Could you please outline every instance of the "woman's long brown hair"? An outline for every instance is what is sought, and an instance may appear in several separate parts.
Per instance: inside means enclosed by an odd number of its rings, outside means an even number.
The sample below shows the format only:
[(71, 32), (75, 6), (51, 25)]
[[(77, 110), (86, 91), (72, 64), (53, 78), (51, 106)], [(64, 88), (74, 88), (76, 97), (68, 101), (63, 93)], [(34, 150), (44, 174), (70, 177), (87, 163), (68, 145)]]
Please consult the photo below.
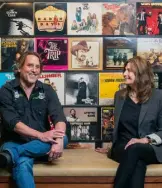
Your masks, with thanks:
[[(125, 72), (125, 68), (129, 62), (131, 64), (131, 68), (135, 75), (135, 82), (137, 90), (136, 94), (139, 102), (142, 103), (146, 102), (150, 97), (152, 92), (152, 88), (154, 88), (154, 76), (152, 68), (150, 63), (143, 59), (139, 56), (137, 56), (128, 60), (126, 64), (124, 66), (124, 70)], [(131, 91), (131, 87), (128, 85), (127, 84), (126, 88), (121, 91), (121, 96), (125, 98), (129, 93)]]

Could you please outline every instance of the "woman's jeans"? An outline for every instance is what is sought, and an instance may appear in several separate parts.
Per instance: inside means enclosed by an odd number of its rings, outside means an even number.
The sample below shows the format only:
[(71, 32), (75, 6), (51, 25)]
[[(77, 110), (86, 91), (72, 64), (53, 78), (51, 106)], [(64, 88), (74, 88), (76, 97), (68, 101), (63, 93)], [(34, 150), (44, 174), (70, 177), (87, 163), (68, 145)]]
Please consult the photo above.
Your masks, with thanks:
[[(33, 173), (33, 167), (34, 159), (37, 158), (44, 156), (46, 156), (48, 152), (49, 152), (51, 148), (51, 144), (50, 143), (46, 143), (39, 140), (34, 140), (27, 143), (23, 144), (12, 142), (8, 142), (4, 143), (1, 147), (1, 151), (6, 150), (11, 154), (13, 163), (12, 174), (13, 178), (16, 182), (17, 187), (20, 188), (35, 188), (34, 178)], [(65, 136), (64, 139), (64, 148), (67, 146), (68, 142), (67, 136)]]

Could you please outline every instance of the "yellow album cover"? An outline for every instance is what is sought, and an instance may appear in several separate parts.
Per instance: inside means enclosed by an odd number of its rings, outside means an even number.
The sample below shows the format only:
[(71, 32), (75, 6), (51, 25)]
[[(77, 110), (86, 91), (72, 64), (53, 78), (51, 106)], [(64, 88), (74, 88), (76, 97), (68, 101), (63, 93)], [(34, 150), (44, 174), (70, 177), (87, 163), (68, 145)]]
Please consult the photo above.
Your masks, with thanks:
[(125, 85), (124, 86), (124, 81), (123, 74), (119, 72), (109, 72), (107, 73), (99, 73), (99, 105), (113, 105), (114, 103), (114, 95), (116, 91), (122, 89)]
[(101, 70), (102, 68), (103, 57), (102, 46), (103, 40), (101, 37), (89, 38), (85, 38), (82, 37), (78, 38), (69, 38), (69, 42), (68, 53), (69, 55), (68, 60), (68, 69), (71, 70)]

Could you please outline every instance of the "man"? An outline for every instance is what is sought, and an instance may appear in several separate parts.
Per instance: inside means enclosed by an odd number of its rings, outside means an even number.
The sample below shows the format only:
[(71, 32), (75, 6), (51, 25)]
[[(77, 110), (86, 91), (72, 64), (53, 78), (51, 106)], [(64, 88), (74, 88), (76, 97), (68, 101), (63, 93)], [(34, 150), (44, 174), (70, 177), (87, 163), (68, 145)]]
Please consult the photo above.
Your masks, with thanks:
[(159, 35), (162, 35), (162, 12), (159, 12), (158, 15), (158, 20), (157, 21), (158, 23)]
[[(0, 167), (2, 168), (8, 166), (12, 167), (12, 172), (13, 178), (16, 182), (18, 188), (33, 188), (35, 187), (32, 169), (34, 160), (40, 157), (48, 155), (50, 161), (58, 158), (62, 155), (63, 149), (63, 138), (66, 129), (65, 122), (66, 120), (56, 93), (52, 88), (52, 87), (37, 80), (38, 79), (42, 70), (42, 65), (41, 60), (38, 54), (34, 52), (25, 52), (19, 60), (18, 68), (18, 72), (16, 72), (16, 78), (10, 82), (6, 83), (0, 90), (0, 111), (2, 118), (2, 143), (0, 155)], [(53, 130), (50, 129), (49, 116), (55, 127)], [(65, 142), (66, 137), (64, 137), (64, 146)]]
[(150, 17), (151, 16), (151, 12), (147, 13), (146, 13), (145, 9), (142, 9), (141, 12), (140, 11), (137, 15), (138, 24), (137, 28), (138, 34), (142, 34), (140, 35), (144, 34), (142, 35), (146, 34), (147, 19), (147, 17)]
[(70, 116), (67, 116), (66, 118), (68, 122), (77, 122), (81, 120), (76, 116), (76, 110), (75, 109), (71, 109), (70, 112)]
[(77, 103), (75, 104), (85, 104), (84, 98), (85, 100), (87, 97), (87, 86), (86, 82), (85, 82), (83, 77), (82, 77), (79, 79), (78, 88)]
[(81, 41), (77, 44), (72, 46), (71, 51), (72, 55), (74, 55), (76, 57), (72, 63), (72, 68), (76, 68), (85, 66), (86, 64), (85, 60), (86, 62), (87, 51), (88, 53), (91, 48), (91, 45), (89, 48), (86, 41)]

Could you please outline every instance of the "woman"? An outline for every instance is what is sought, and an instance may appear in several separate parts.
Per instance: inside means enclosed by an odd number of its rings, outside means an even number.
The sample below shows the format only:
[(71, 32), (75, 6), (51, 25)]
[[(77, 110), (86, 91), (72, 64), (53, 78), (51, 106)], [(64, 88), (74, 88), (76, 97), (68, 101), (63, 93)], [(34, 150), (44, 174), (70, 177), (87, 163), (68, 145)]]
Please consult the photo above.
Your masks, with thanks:
[[(146, 165), (154, 163), (156, 164), (162, 162), (162, 91), (154, 89), (154, 83), (153, 74), (151, 66), (148, 62), (144, 60), (140, 57), (134, 57), (125, 64), (124, 71), (123, 75), (125, 79), (126, 88), (116, 92), (115, 97), (115, 110), (114, 114), (115, 118), (115, 126), (113, 134), (113, 144), (111, 152), (111, 158), (120, 163), (117, 171), (114, 183), (114, 188), (144, 188), (144, 181), (146, 170)], [(97, 151), (102, 152), (104, 151), (99, 149)]]

